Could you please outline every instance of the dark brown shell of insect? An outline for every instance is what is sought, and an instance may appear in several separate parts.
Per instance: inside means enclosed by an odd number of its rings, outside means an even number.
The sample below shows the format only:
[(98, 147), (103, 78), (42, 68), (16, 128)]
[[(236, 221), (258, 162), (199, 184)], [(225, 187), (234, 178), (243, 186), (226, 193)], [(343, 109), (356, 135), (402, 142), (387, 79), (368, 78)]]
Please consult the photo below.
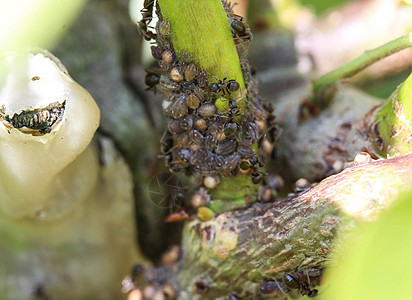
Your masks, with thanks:
[(185, 94), (184, 94), (178, 98), (172, 105), (172, 117), (176, 119), (181, 118), (187, 115), (188, 113), (187, 98)]
[(205, 163), (210, 170), (218, 170), (222, 168), (224, 163), (223, 158), (217, 155), (210, 152), (209, 152), (206, 158), (205, 159)]
[(180, 125), (183, 130), (187, 131), (192, 129), (194, 124), (194, 121), (192, 116), (185, 116), (185, 117), (180, 119)]
[(178, 153), (178, 157), (179, 161), (183, 162), (184, 163), (189, 163), (190, 159), (191, 159), (192, 155), (191, 151), (188, 149), (180, 149)]
[(168, 126), (168, 128), (169, 132), (175, 135), (178, 135), (184, 133), (184, 131), (181, 127), (180, 125), (180, 121), (178, 120), (170, 120)]
[(210, 134), (206, 135), (206, 136), (204, 140), (204, 143), (207, 149), (211, 151), (216, 150), (218, 145), (218, 143), (217, 139), (214, 135)]
[(180, 85), (172, 80), (167, 76), (163, 75), (161, 75), (159, 81), (160, 85), (166, 90), (173, 92), (175, 92), (179, 91), (180, 87)]
[(195, 130), (190, 131), (189, 136), (190, 140), (194, 143), (196, 144), (200, 144), (202, 143), (204, 138), (202, 134), (197, 130), (193, 129)]
[(238, 147), (237, 152), (239, 154), (244, 158), (249, 158), (255, 155), (255, 151), (251, 148), (246, 147), (242, 146), (240, 147)]
[(157, 60), (162, 60), (162, 58), (163, 50), (159, 47), (155, 46), (151, 46), (151, 52), (153, 57)]
[(206, 155), (206, 151), (204, 149), (200, 149), (196, 151), (192, 154), (190, 161), (190, 164), (195, 166), (199, 166), (200, 165), (204, 162)]
[(232, 139), (225, 139), (221, 141), (220, 141), (217, 147), (216, 152), (219, 155), (223, 155), (223, 156), (231, 154), (235, 152), (237, 145), (237, 144), (236, 140)]
[(239, 154), (232, 154), (224, 159), (222, 170), (225, 176), (226, 175), (227, 175), (237, 168), (238, 163), (239, 163), (241, 158)]

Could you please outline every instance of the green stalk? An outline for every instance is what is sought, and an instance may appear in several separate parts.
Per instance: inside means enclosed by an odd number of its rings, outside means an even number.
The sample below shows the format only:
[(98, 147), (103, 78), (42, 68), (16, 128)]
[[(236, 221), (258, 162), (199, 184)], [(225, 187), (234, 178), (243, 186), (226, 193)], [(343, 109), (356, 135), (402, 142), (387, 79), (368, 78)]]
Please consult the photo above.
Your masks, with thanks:
[(371, 125), (370, 133), (372, 145), (376, 153), (383, 157), (403, 155), (412, 151), (412, 95), (412, 73), (393, 94), (389, 98), (386, 102), (375, 115), (374, 121)]
[[(207, 72), (209, 82), (215, 82), (224, 78), (236, 80), (240, 85), (240, 91), (232, 94), (233, 98), (242, 97), (239, 101), (240, 108), (243, 112), (247, 109), (245, 93), (246, 91), (239, 59), (226, 13), (220, 0), (158, 0), (163, 19), (169, 21), (171, 25), (171, 33), (170, 38), (177, 56), (180, 60), (193, 62)], [(251, 185), (249, 177), (239, 176), (235, 177), (223, 177), (218, 188), (211, 191), (213, 199), (223, 200), (227, 201), (227, 206), (221, 204), (214, 206), (222, 211), (233, 209), (233, 205), (240, 206), (246, 203), (245, 198), (246, 194), (255, 201), (257, 188)], [(220, 111), (228, 108), (228, 101), (216, 100), (215, 104)], [(233, 187), (239, 188), (233, 191)]]
[(313, 94), (311, 99), (318, 108), (322, 108), (328, 105), (333, 98), (333, 95), (336, 88), (337, 84), (348, 79), (369, 66), (375, 62), (380, 60), (390, 55), (412, 46), (412, 33), (409, 33), (401, 37), (375, 49), (366, 52), (360, 56), (346, 64), (324, 75), (313, 82), (312, 87), (312, 92)]
[[(225, 78), (236, 80), (240, 85), (240, 90), (244, 91), (245, 87), (241, 68), (237, 51), (232, 35), (230, 26), (221, 1), (217, 0), (159, 0), (159, 4), (162, 12), (163, 19), (169, 21), (171, 25), (171, 39), (176, 55), (185, 62), (188, 58), (208, 73), (209, 82), (217, 82), (216, 78), (222, 80)], [(220, 110), (227, 109), (227, 102), (223, 102), (215, 103)], [(240, 103), (242, 108), (246, 108), (242, 100)], [(235, 92), (234, 97), (239, 96)]]

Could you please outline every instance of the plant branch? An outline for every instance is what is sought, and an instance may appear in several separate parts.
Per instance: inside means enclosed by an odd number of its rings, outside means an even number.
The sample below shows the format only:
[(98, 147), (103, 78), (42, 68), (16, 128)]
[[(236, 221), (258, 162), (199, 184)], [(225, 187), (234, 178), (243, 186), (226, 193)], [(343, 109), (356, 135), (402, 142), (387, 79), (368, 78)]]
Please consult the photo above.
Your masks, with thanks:
[(312, 85), (312, 92), (313, 94), (311, 99), (317, 107), (326, 107), (333, 97), (334, 91), (339, 83), (347, 80), (354, 75), (376, 62), (390, 55), (412, 46), (412, 33), (409, 33), (401, 37), (375, 49), (366, 52), (360, 56), (339, 68), (328, 73), (315, 80)]

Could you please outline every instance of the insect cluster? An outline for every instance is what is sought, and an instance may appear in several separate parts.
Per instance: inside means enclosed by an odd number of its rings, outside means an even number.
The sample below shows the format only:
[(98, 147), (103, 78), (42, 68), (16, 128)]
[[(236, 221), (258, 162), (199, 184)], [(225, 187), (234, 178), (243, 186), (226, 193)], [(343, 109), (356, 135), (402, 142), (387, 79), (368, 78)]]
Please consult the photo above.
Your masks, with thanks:
[[(170, 37), (172, 23), (163, 19), (158, 5), (153, 1), (145, 1), (145, 5), (141, 12), (143, 17), (139, 24), (139, 28), (145, 40), (154, 40), (156, 44), (151, 47), (152, 56), (158, 61), (160, 68), (147, 70), (145, 81), (149, 89), (163, 93), (167, 96), (162, 105), (164, 113), (168, 118), (168, 127), (161, 140), (161, 151), (167, 166), (173, 173), (180, 172), (196, 177), (215, 176), (235, 176), (239, 174), (251, 177), (251, 183), (257, 184), (263, 181), (262, 161), (264, 157), (270, 155), (278, 134), (272, 107), (257, 96), (257, 84), (252, 75), (252, 71), (246, 57), (249, 44), (252, 37), (249, 27), (242, 17), (234, 14), (230, 3), (223, 2), (240, 60), (247, 91), (241, 91), (240, 85), (236, 80), (228, 78), (220, 79), (202, 69), (191, 59), (190, 54), (183, 54), (181, 58), (176, 56)], [(159, 19), (154, 29), (149, 26), (154, 9)], [(219, 100), (227, 104), (227, 109), (218, 110), (214, 103)]]
[(6, 115), (0, 110), (0, 117), (5, 125), (6, 123), (7, 128), (15, 128), (20, 130), (23, 132), (28, 132), (34, 135), (40, 135), (52, 132), (51, 131), (53, 126), (60, 121), (62, 117), (65, 110), (65, 101), (62, 103), (55, 102), (50, 104), (45, 108), (42, 108), (30, 110), (23, 111), (19, 114), (15, 113), (12, 117)]

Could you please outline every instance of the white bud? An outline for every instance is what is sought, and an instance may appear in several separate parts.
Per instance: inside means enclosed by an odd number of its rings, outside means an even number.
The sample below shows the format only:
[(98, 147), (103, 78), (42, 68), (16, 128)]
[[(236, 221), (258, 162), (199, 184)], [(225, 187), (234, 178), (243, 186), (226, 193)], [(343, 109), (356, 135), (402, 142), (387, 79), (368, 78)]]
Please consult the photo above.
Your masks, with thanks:
[[(99, 109), (90, 94), (73, 80), (59, 61), (47, 51), (36, 52), (14, 53), (4, 57), (0, 60), (0, 206), (0, 211), (11, 217), (18, 218), (33, 214), (61, 198), (68, 198), (72, 202), (81, 201), (97, 182), (97, 173), (98, 163), (96, 157), (87, 151), (84, 151), (89, 144), (99, 124), (100, 114)], [(77, 173), (76, 168), (85, 169)]]

